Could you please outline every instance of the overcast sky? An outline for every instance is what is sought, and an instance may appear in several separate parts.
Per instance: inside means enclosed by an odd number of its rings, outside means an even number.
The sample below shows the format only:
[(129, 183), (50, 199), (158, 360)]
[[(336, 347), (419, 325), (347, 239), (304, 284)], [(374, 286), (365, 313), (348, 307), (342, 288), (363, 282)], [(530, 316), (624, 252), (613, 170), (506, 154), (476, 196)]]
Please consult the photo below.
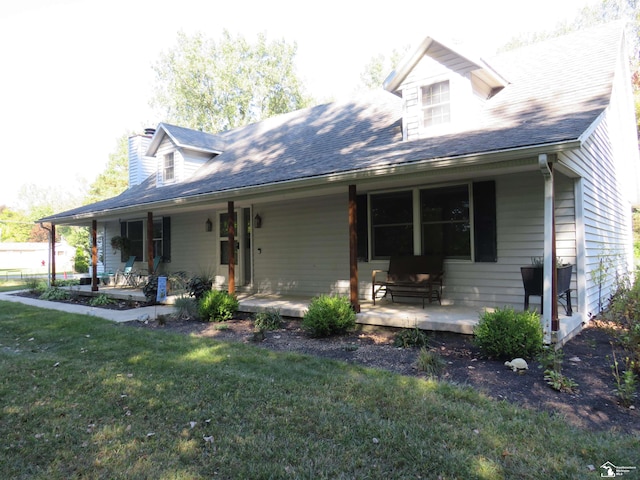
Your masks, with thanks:
[(459, 0), (448, 2), (430, 0), (378, 1), (326, 0), (322, 2), (239, 0), (232, 2), (205, 0), (155, 1), (123, 0), (5, 0), (0, 5), (0, 124), (3, 172), (0, 176), (0, 205), (19, 206), (18, 191), (25, 183), (41, 186), (59, 185), (72, 191), (81, 183), (91, 183), (104, 168), (121, 134), (155, 125), (160, 121), (148, 106), (154, 79), (152, 68), (160, 53), (174, 46), (177, 32), (202, 32), (217, 40), (224, 28), (253, 42), (258, 32), (266, 32), (268, 39), (284, 39), (298, 44), (298, 74), (304, 79), (310, 94), (319, 99), (336, 98), (352, 93), (366, 64), (374, 55), (407, 45), (415, 45), (427, 35), (450, 39), (475, 48), (479, 54), (489, 55), (517, 34), (551, 29), (559, 22), (576, 16), (580, 9), (600, 0)]

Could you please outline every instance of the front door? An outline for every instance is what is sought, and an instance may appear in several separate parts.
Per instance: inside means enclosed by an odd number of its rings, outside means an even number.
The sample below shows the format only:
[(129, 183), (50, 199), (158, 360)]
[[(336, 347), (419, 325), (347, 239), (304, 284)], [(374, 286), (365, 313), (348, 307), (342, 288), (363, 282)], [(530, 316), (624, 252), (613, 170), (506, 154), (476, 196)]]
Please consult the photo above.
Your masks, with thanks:
[[(242, 209), (236, 209), (234, 213), (235, 229), (235, 281), (236, 285), (245, 285), (250, 283), (251, 277), (251, 249), (250, 208), (244, 208)], [(228, 212), (218, 214), (218, 256), (217, 275), (216, 284), (221, 284), (228, 285), (229, 259)]]

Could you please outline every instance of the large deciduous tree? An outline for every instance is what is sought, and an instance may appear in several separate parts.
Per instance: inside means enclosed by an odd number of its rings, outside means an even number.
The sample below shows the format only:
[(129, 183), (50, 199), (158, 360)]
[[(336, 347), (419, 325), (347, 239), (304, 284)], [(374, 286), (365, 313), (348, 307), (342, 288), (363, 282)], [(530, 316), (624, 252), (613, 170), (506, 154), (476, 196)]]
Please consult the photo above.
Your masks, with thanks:
[(157, 77), (156, 90), (152, 105), (161, 108), (167, 121), (186, 127), (209, 132), (219, 132), (258, 121), (268, 117), (292, 111), (306, 106), (311, 102), (304, 92), (302, 83), (296, 75), (294, 62), (297, 46), (287, 44), (284, 40), (268, 42), (264, 34), (258, 35), (257, 41), (251, 44), (241, 36), (233, 37), (226, 29), (218, 42), (199, 34), (191, 36), (179, 32), (176, 46), (161, 55), (154, 67)]
[(123, 192), (128, 187), (128, 134), (123, 134), (117, 141), (115, 151), (109, 155), (109, 160), (104, 171), (98, 175), (94, 182), (90, 185), (88, 193), (85, 199), (85, 203), (92, 203), (116, 196)]

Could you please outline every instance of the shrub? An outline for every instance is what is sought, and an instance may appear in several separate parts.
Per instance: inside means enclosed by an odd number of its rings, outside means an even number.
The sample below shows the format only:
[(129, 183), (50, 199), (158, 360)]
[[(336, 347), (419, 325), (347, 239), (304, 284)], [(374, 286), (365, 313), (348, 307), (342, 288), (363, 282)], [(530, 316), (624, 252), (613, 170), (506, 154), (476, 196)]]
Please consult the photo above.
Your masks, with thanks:
[(497, 309), (492, 312), (485, 312), (480, 316), (480, 320), (474, 330), (474, 342), (488, 356), (494, 358), (503, 358), (512, 359), (517, 357), (532, 358), (543, 348), (543, 331), (539, 316), (536, 312), (527, 311), (521, 312), (515, 312), (510, 306), (503, 309)]
[(610, 333), (615, 339), (619, 341), (629, 358), (629, 363), (635, 374), (640, 376), (640, 282), (636, 281), (633, 285), (627, 275), (617, 279), (616, 288), (610, 299), (608, 307), (602, 316), (607, 320), (613, 323), (614, 328), (610, 329)]
[(30, 293), (42, 295), (47, 289), (47, 283), (41, 279), (35, 278), (30, 278), (25, 284)]
[(196, 299), (189, 297), (185, 296), (181, 296), (175, 299), (174, 306), (175, 310), (174, 317), (179, 320), (188, 320), (198, 318), (199, 315), (198, 310), (198, 303)]
[(93, 297), (89, 300), (89, 304), (92, 306), (102, 306), (109, 305), (115, 303), (114, 299), (109, 298), (109, 296), (103, 293)]
[(215, 290), (210, 290), (198, 302), (199, 317), (206, 321), (214, 321), (219, 322), (231, 319), (238, 309), (239, 303), (236, 297), (225, 291)]
[(39, 298), (45, 300), (53, 301), (58, 300), (67, 300), (70, 296), (68, 291), (55, 287), (50, 287), (45, 290), (40, 296)]
[(326, 336), (347, 331), (355, 326), (355, 314), (347, 297), (322, 295), (312, 299), (308, 309), (303, 318), (302, 322), (302, 326), (307, 332), (313, 336)]
[(154, 275), (150, 275), (147, 282), (143, 287), (143, 293), (145, 296), (147, 302), (154, 304), (156, 303), (158, 288), (158, 277)]
[(436, 353), (430, 351), (423, 347), (420, 351), (418, 356), (417, 365), (418, 370), (424, 372), (429, 376), (437, 377), (441, 374), (445, 367), (445, 361)]
[(426, 331), (422, 330), (415, 326), (413, 329), (403, 329), (399, 332), (398, 332), (394, 338), (394, 346), (402, 348), (420, 347), (424, 347), (428, 346), (429, 337)]
[(282, 317), (278, 309), (269, 309), (264, 312), (260, 312), (256, 314), (255, 321), (255, 329), (264, 331), (265, 330), (276, 330), (282, 327), (283, 321)]
[(188, 294), (193, 297), (197, 300), (201, 300), (207, 293), (211, 291), (213, 285), (213, 281), (211, 277), (207, 275), (198, 275), (189, 279), (186, 286), (186, 290)]

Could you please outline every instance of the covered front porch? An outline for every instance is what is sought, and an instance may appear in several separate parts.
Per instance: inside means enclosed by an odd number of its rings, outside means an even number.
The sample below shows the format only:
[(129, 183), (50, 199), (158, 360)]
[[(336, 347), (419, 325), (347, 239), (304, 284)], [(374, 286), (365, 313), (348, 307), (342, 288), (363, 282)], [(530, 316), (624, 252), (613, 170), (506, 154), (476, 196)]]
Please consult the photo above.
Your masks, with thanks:
[[(406, 302), (393, 302), (385, 297), (377, 301), (375, 306), (372, 301), (364, 300), (360, 303), (361, 309), (355, 318), (358, 324), (400, 328), (417, 328), (429, 331), (442, 331), (471, 335), (483, 310), (476, 308), (450, 304), (440, 305), (436, 303), (428, 304), (423, 308), (421, 304)], [(311, 297), (280, 295), (267, 295), (238, 292), (237, 295), (240, 305), (239, 311), (253, 313), (276, 309), (284, 316), (302, 318), (311, 301)], [(144, 295), (140, 289), (108, 286), (101, 286), (98, 292), (92, 291), (90, 284), (77, 287), (78, 293), (88, 295), (105, 294), (114, 298), (145, 301)], [(565, 316), (560, 308), (558, 338), (560, 344), (564, 343), (579, 331), (583, 322), (582, 315), (575, 313), (571, 316)], [(166, 303), (171, 304), (175, 301), (176, 295), (168, 295)]]

